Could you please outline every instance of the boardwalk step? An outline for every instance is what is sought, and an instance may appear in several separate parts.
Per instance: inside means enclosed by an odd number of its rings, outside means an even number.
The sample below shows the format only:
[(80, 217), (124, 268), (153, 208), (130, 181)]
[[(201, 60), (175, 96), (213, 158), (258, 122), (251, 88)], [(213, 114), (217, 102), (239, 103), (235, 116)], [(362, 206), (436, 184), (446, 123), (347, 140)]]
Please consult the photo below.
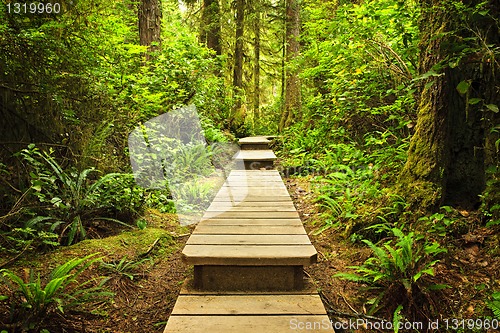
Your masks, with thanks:
[[(269, 235), (277, 234), (278, 235), (306, 234), (306, 233), (302, 225), (260, 225), (256, 223), (253, 225), (224, 225), (224, 223), (212, 224), (208, 224), (200, 223), (192, 234), (240, 234)], [(232, 220), (227, 219), (222, 222), (232, 223)], [(288, 220), (281, 220), (283, 223)]]
[(317, 259), (317, 253), (315, 249), (312, 245), (292, 244), (283, 245), (266, 245), (262, 244), (256, 245), (194, 245), (190, 244), (186, 245), (182, 253), (187, 264), (194, 265), (252, 265), (256, 266), (261, 265), (283, 265), (298, 266), (296, 265), (306, 266), (315, 263)]
[(173, 312), (168, 322), (165, 332), (208, 333), (216, 332), (227, 333), (240, 332), (244, 333), (267, 332), (279, 333), (288, 332), (295, 332), (300, 328), (309, 328), (306, 332), (334, 332), (331, 326), (320, 298), (317, 294), (307, 294), (247, 295), (243, 294), (229, 295), (216, 295), (181, 295), (178, 299)]
[(268, 138), (264, 137), (249, 137), (245, 138), (239, 139), (239, 144), (242, 150), (264, 150), (269, 149), (269, 145), (271, 141)]
[(273, 151), (268, 149), (269, 150), (241, 150), (235, 155), (234, 160), (243, 162), (244, 168), (246, 170), (251, 170), (268, 169), (273, 167), (273, 162), (277, 159)]

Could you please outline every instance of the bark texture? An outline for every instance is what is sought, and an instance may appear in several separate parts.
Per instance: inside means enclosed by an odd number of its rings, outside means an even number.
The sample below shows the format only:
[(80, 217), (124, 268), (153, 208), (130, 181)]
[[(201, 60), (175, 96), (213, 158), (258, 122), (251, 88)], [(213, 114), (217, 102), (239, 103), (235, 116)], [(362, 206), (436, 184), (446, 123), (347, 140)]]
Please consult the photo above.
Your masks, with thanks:
[(300, 5), (298, 0), (286, 0), (286, 61), (289, 66), (286, 71), (285, 76), (285, 90), (284, 108), (279, 126), (280, 131), (289, 126), (294, 122), (301, 118), (301, 96), (300, 81), (298, 75), (298, 69), (290, 65), (295, 58), (299, 56), (300, 48), (299, 38), (300, 34)]
[[(494, 22), (485, 17), (477, 17), (465, 18), (466, 13), (459, 11), (445, 1), (428, 0), (422, 1), (423, 13), (421, 25), (422, 37), (419, 66), (421, 74), (432, 72), (436, 73), (424, 82), (425, 86), (420, 94), (416, 130), (411, 140), (407, 161), (400, 178), (403, 191), (411, 203), (417, 204), (425, 210), (434, 209), (444, 204), (457, 205), (470, 208), (476, 204), (485, 186), (485, 130), (484, 117), (487, 110), (486, 105), (499, 103), (498, 92), (498, 80), (495, 75), (494, 62), (483, 54), (480, 49), (472, 53), (463, 53), (463, 40), (479, 33), (486, 43), (498, 38), (498, 30), (493, 28)], [(479, 0), (472, 0), (467, 3), (470, 7), (479, 4)], [(464, 20), (471, 23), (469, 27), (463, 27)], [(478, 40), (477, 44), (483, 43)]]
[(162, 18), (161, 5), (160, 0), (142, 0), (139, 2), (138, 15), (139, 33), (140, 41), (140, 45), (149, 46), (149, 52), (154, 51), (160, 49), (161, 37), (161, 16)]
[(219, 2), (218, 0), (204, 0), (203, 3), (202, 16), (200, 34), (200, 41), (205, 44), (206, 44), (208, 48), (214, 50), (217, 55), (222, 55), (221, 38), (220, 9)]
[(232, 116), (230, 120), (230, 124), (232, 128), (238, 135), (241, 134), (242, 127), (244, 123), (245, 109), (241, 99), (242, 97), (241, 91), (243, 90), (243, 60), (244, 34), (245, 12), (246, 0), (236, 0), (236, 25), (235, 42), (234, 57), (233, 80), (233, 92), (236, 99)]

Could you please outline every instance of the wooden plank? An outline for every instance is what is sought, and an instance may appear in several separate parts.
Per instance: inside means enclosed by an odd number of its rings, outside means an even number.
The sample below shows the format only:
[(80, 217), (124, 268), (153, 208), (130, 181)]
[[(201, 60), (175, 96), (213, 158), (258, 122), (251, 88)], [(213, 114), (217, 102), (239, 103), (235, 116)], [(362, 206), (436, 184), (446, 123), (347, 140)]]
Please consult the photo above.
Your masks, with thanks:
[(278, 175), (274, 174), (269, 174), (263, 173), (265, 174), (247, 175), (230, 175), (230, 176), (226, 178), (226, 180), (233, 181), (258, 180), (269, 181), (282, 181), (282, 180), (279, 174)]
[(290, 203), (291, 199), (288, 194), (284, 195), (272, 195), (274, 196), (264, 195), (260, 196), (241, 194), (237, 195), (224, 193), (222, 194), (218, 193), (213, 201), (216, 202), (243, 202), (241, 201), (249, 202), (268, 201), (279, 202), (277, 201), (283, 202), (285, 201)]
[[(273, 187), (277, 186), (281, 186), (285, 187), (285, 185), (282, 180), (272, 178), (268, 180), (256, 179), (246, 179), (236, 180), (225, 180), (227, 181), (221, 185), (226, 187), (233, 186), (238, 187), (243, 186), (260, 186), (264, 187), (269, 186)], [(271, 177), (266, 177), (269, 178)]]
[(259, 211), (268, 212), (294, 212), (296, 211), (295, 207), (285, 206), (278, 206), (274, 207), (270, 206), (257, 206), (259, 205), (251, 206), (224, 206), (214, 205), (216, 206), (211, 206), (206, 210), (209, 212), (261, 212)]
[(312, 245), (275, 245), (271, 246), (265, 245), (186, 245), (182, 252), (186, 262), (191, 265), (248, 265), (250, 266), (257, 265), (261, 266), (266, 265), (277, 265), (284, 266), (288, 265), (299, 266), (306, 266), (315, 263), (317, 259), (317, 253), (315, 249)]
[(280, 192), (287, 193), (286, 186), (275, 186), (272, 184), (266, 184), (264, 185), (247, 187), (245, 186), (224, 186), (224, 185), (219, 189), (219, 193), (227, 192), (228, 191), (232, 190), (232, 192), (252, 193), (262, 191), (267, 191), (271, 190), (276, 192)]
[(276, 160), (276, 156), (272, 150), (240, 150), (234, 157), (235, 160), (240, 160), (261, 161), (272, 161)]
[(279, 175), (279, 173), (277, 170), (271, 169), (267, 169), (269, 170), (233, 170), (230, 172), (230, 176), (233, 175), (257, 175), (270, 174)]
[(299, 218), (297, 211), (284, 211), (286, 212), (279, 211), (275, 212), (261, 211), (226, 211), (222, 212), (212, 211), (208, 211), (203, 215), (202, 219), (205, 219), (217, 217), (219, 219), (223, 219), (227, 218), (232, 219), (260, 219), (264, 218), (277, 219), (284, 218), (282, 219)]
[(311, 243), (307, 235), (208, 235), (192, 234), (186, 244), (195, 245), (309, 245)]
[[(248, 197), (271, 196), (285, 196), (289, 195), (288, 191), (284, 188), (275, 188), (259, 187), (237, 188), (232, 188), (222, 187), (215, 197), (222, 196), (227, 196)], [(264, 201), (263, 199), (259, 201)]]
[(275, 201), (277, 202), (269, 201), (242, 201), (237, 203), (235, 202), (224, 202), (216, 201), (218, 202), (214, 202), (209, 206), (212, 207), (295, 207), (293, 203), (290, 201)]
[(259, 316), (253, 315), (241, 316), (178, 316), (174, 315), (169, 318), (164, 333), (244, 333), (291, 333), (296, 332), (319, 333), (335, 333), (327, 315), (275, 315)]
[(267, 137), (263, 136), (254, 136), (250, 137), (241, 138), (237, 141), (241, 144), (246, 144), (244, 143), (253, 144), (263, 143), (267, 144), (271, 142)]
[[(271, 235), (275, 234), (282, 235), (307, 234), (302, 224), (298, 225), (280, 225), (276, 226), (250, 225), (222, 225), (204, 224), (204, 221), (199, 223), (195, 230), (194, 229), (193, 234), (240, 234)], [(232, 220), (226, 220), (229, 222)]]
[(281, 314), (318, 315), (327, 315), (319, 295), (251, 295), (211, 296), (213, 295), (202, 296), (180, 295), (173, 309), (172, 315), (258, 315)]
[(210, 218), (199, 221), (198, 226), (209, 225), (225, 225), (248, 226), (285, 226), (289, 225), (296, 226), (303, 226), (302, 222), (299, 218), (285, 219), (271, 219), (267, 218), (261, 219), (251, 219), (247, 218), (233, 219), (226, 219)]

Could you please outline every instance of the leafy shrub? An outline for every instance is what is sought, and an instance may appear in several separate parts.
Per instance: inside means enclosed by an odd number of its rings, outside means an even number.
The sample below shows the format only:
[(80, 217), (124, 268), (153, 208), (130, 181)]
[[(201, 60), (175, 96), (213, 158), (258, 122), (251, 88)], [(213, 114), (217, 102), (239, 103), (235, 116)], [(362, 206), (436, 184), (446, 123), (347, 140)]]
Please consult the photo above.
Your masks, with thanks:
[(385, 242), (381, 247), (366, 239), (362, 241), (368, 245), (373, 252), (374, 256), (370, 257), (361, 266), (350, 266), (356, 273), (338, 273), (334, 277), (367, 284), (373, 288), (381, 290), (377, 297), (369, 301), (372, 305), (369, 311), (370, 315), (386, 308), (392, 315), (398, 305), (402, 305), (407, 314), (415, 316), (419, 319), (425, 318), (425, 314), (429, 310), (430, 298), (429, 291), (446, 287), (430, 283), (425, 277), (434, 275), (434, 265), (439, 262), (438, 255), (447, 251), (434, 242), (422, 241), (423, 237), (416, 235), (412, 232), (405, 234), (398, 228), (392, 228), (391, 232), (396, 238)]
[(87, 269), (99, 259), (93, 254), (82, 258), (74, 258), (55, 268), (50, 274), (46, 282), (41, 280), (39, 273), (37, 276), (31, 271), (27, 282), (10, 270), (0, 270), (0, 278), (4, 281), (11, 293), (8, 297), (2, 297), (10, 303), (11, 323), (22, 326), (23, 330), (33, 330), (37, 331), (42, 328), (48, 318), (55, 313), (65, 314), (68, 310), (77, 308), (81, 311), (84, 304), (105, 300), (114, 294), (105, 291), (100, 285), (94, 286), (95, 280), (88, 280), (80, 283), (77, 278)]

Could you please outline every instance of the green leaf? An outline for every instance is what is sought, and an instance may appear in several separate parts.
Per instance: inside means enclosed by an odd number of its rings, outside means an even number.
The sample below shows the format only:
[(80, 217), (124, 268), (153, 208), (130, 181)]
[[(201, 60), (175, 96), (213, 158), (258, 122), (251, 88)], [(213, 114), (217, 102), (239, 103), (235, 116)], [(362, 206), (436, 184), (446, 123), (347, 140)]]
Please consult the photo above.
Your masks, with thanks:
[(7, 300), (8, 298), (8, 296), (0, 295), (0, 301)]
[(457, 86), (456, 88), (459, 93), (462, 94), (466, 94), (469, 89), (470, 85), (470, 83), (466, 81), (461, 81)]
[(398, 333), (399, 331), (399, 323), (400, 323), (402, 318), (401, 311), (403, 309), (403, 305), (399, 305), (394, 312), (393, 317), (393, 321), (394, 333)]
[(487, 104), (486, 107), (490, 110), (496, 113), (500, 112), (499, 111), (499, 107), (497, 105), (493, 104)]
[(477, 104), (483, 100), (479, 98), (472, 98), (470, 99), (469, 99), (468, 103), (471, 105), (473, 105)]

